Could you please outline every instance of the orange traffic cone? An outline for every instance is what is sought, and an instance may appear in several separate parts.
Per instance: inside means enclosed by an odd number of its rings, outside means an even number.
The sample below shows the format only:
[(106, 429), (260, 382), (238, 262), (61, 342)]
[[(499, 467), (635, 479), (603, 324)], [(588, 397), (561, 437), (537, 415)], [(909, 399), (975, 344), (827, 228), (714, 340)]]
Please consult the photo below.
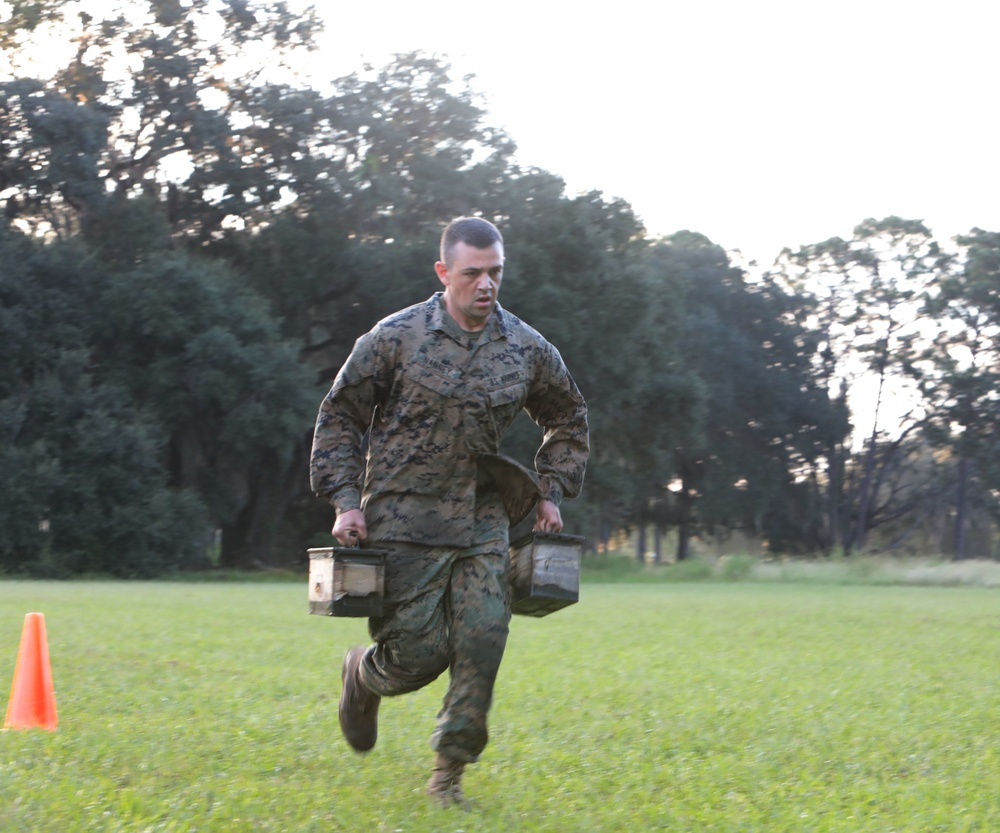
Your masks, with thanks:
[(26, 615), (15, 670), (12, 688), (4, 725), (4, 729), (22, 729), (38, 727), (54, 732), (57, 725), (56, 706), (44, 617), (42, 613), (30, 613)]

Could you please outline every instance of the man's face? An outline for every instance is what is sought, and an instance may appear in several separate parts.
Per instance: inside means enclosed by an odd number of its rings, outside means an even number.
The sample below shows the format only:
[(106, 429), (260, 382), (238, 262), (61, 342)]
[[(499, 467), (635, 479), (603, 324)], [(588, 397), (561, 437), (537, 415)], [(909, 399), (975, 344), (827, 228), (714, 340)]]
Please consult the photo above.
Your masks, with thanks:
[(496, 304), (502, 278), (504, 258), (502, 243), (496, 243), (482, 250), (459, 241), (452, 251), (450, 266), (438, 260), (434, 269), (445, 288), (444, 297), (446, 308), (450, 314), (463, 329), (474, 332), (483, 329)]

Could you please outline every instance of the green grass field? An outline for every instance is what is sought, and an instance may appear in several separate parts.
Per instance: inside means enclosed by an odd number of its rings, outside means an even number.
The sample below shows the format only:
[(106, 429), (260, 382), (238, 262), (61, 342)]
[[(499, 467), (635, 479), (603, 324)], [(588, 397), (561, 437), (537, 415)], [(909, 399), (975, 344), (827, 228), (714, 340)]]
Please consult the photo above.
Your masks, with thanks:
[(491, 745), (465, 778), (473, 811), (436, 810), (422, 794), (433, 754), (427, 744), (445, 682), (383, 704), (379, 746), (368, 756), (355, 755), (340, 737), (336, 717), (340, 658), (349, 645), (366, 641), (364, 621), (307, 616), (305, 583), (65, 583), (0, 581), (0, 684), (6, 705), (25, 613), (45, 613), (60, 720), (58, 732), (10, 731), (0, 734), (0, 831), (103, 831), (341, 831), (403, 833), (455, 831), (842, 831), (884, 833), (1000, 830), (1000, 597), (995, 589), (760, 583), (584, 584), (580, 603), (541, 620), (516, 617), (493, 708)]

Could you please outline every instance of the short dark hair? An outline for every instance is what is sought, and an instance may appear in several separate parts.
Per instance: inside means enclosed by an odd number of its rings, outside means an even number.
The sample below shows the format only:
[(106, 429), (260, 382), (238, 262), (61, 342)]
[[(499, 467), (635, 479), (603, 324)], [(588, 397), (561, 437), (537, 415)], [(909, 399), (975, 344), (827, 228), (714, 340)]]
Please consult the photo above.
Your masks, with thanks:
[(503, 238), (496, 226), (488, 221), (478, 217), (460, 217), (453, 220), (447, 225), (442, 234), (440, 249), (440, 258), (445, 264), (450, 265), (451, 257), (455, 245), (460, 242), (475, 248), (486, 249), (497, 243), (503, 246)]

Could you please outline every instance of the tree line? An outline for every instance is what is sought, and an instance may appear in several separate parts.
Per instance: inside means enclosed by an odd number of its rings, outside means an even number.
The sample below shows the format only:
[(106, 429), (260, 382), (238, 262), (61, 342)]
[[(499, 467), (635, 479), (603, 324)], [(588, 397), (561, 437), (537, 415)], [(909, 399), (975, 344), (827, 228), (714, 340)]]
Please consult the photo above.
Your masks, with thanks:
[[(469, 81), (456, 82), (444, 60), (416, 52), (336, 80), (324, 91), (296, 81), (295, 56), (312, 45), (319, 24), (282, 3), (137, 1), (115, 18), (65, 17), (64, 3), (16, 0), (0, 34), (16, 72), (0, 84), (0, 445), (0, 572), (58, 576), (86, 573), (141, 577), (206, 566), (302, 565), (306, 546), (328, 544), (332, 510), (309, 492), (307, 466), (313, 420), (320, 401), (357, 337), (382, 316), (431, 295), (438, 230), (452, 216), (479, 214), (499, 224), (508, 242), (502, 303), (557, 344), (590, 404), (593, 453), (583, 497), (564, 508), (568, 527), (598, 550), (622, 532), (637, 531), (637, 553), (659, 552), (668, 532), (677, 558), (690, 557), (693, 541), (743, 532), (776, 553), (814, 555), (893, 548), (994, 557), (997, 537), (1000, 235), (976, 229), (946, 247), (919, 222), (894, 217), (861, 223), (852, 236), (783, 252), (769, 271), (751, 274), (733, 263), (722, 246), (691, 230), (651, 239), (627, 202), (595, 192), (569, 196), (557, 174), (520, 166), (513, 139), (494, 127)], [(18, 63), (48, 27), (72, 33), (73, 48), (58, 68), (38, 78)], [(509, 437), (505, 451), (530, 463), (539, 430), (525, 416)], [(242, 59), (250, 44), (266, 47), (268, 73)], [(855, 391), (858, 379), (875, 385), (863, 400)]]

